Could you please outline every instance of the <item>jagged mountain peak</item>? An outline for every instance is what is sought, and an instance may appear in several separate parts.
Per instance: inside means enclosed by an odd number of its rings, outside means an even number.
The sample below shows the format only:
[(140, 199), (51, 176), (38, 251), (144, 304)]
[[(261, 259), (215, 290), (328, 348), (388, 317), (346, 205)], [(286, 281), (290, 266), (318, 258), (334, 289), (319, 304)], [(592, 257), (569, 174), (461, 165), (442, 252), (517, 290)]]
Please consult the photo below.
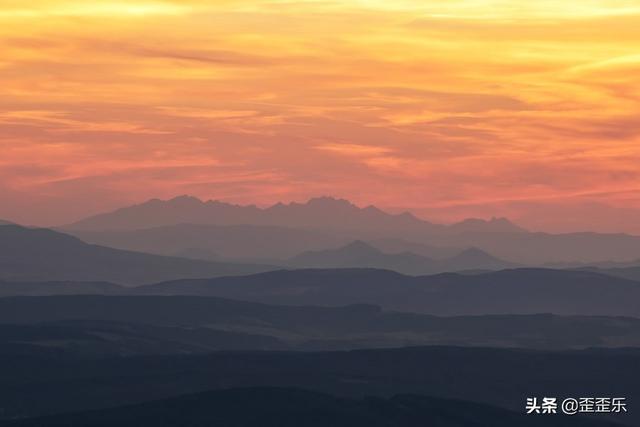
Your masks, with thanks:
[(503, 217), (492, 217), (491, 219), (487, 220), (479, 218), (469, 218), (449, 226), (449, 229), (460, 232), (473, 232), (477, 231), (488, 232), (525, 232), (526, 230), (515, 224), (507, 218)]
[(409, 238), (415, 235), (446, 233), (485, 232), (507, 231), (511, 232), (524, 231), (503, 218), (495, 218), (489, 221), (477, 219), (472, 219), (450, 226), (434, 224), (416, 217), (408, 212), (396, 214), (389, 213), (373, 205), (361, 207), (345, 199), (328, 196), (314, 197), (305, 202), (277, 203), (269, 207), (264, 208), (253, 205), (239, 205), (217, 200), (204, 201), (191, 195), (181, 195), (168, 200), (153, 199), (141, 204), (123, 208), (107, 213), (94, 216), (62, 228), (68, 230), (91, 231), (137, 230), (181, 224), (217, 225), (221, 226), (238, 225), (275, 226), (293, 228), (304, 228), (345, 232), (365, 232), (372, 236), (387, 237), (391, 236)]
[(306, 203), (306, 205), (313, 206), (334, 206), (353, 207), (357, 207), (349, 201), (345, 199), (337, 198), (329, 196), (322, 196), (320, 197), (316, 197), (309, 199)]
[(392, 215), (374, 206), (362, 208), (345, 199), (326, 196), (312, 198), (304, 203), (293, 202), (288, 204), (278, 203), (266, 208), (260, 208), (253, 205), (237, 205), (215, 200), (203, 201), (197, 197), (183, 195), (165, 201), (154, 199), (141, 204), (123, 208), (107, 213), (88, 218), (66, 227), (70, 230), (133, 230), (188, 223), (215, 225), (256, 225), (343, 230), (364, 230), (389, 233), (402, 232), (423, 232), (443, 228), (409, 215)]

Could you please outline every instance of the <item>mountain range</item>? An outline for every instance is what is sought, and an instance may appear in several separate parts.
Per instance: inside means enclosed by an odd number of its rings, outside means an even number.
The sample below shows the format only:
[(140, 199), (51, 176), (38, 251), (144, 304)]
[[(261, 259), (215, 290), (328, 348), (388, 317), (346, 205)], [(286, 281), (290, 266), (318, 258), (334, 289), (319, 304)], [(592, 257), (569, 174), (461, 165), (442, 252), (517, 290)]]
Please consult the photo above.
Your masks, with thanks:
[(340, 350), (435, 345), (481, 346), (550, 349), (570, 349), (594, 347), (621, 347), (640, 346), (640, 320), (632, 318), (595, 316), (558, 316), (549, 314), (439, 317), (428, 315), (383, 311), (379, 306), (357, 305), (338, 307), (278, 306), (208, 297), (176, 296), (171, 298), (155, 296), (77, 296), (0, 298), (0, 353), (19, 352), (29, 348), (49, 348), (55, 341), (55, 350), (60, 353), (102, 356), (108, 355), (191, 354), (225, 350)]
[(126, 231), (79, 231), (72, 229), (60, 229), (60, 231), (71, 234), (87, 242), (122, 249), (172, 256), (179, 255), (211, 260), (227, 259), (266, 260), (277, 262), (297, 255), (304, 251), (319, 250), (346, 244), (357, 238), (357, 233), (324, 231), (275, 226), (245, 225), (226, 225), (177, 224), (165, 226)]
[[(266, 303), (304, 305), (345, 305), (361, 303), (379, 305), (386, 309), (445, 315), (498, 314), (531, 314), (538, 313), (640, 316), (636, 303), (640, 297), (640, 284), (635, 281), (637, 269), (579, 270), (512, 269), (493, 272), (474, 271), (470, 274), (443, 274), (413, 277), (386, 270), (374, 269), (333, 268), (359, 264), (363, 267), (378, 265), (419, 274), (425, 270), (465, 270), (482, 267), (507, 268), (507, 264), (478, 250), (468, 250), (450, 259), (432, 260), (413, 254), (385, 254), (364, 242), (356, 242), (334, 251), (312, 252), (297, 257), (291, 262), (295, 267), (314, 266), (322, 269), (279, 270), (277, 266), (204, 261), (145, 254), (87, 244), (74, 237), (46, 229), (33, 229), (16, 226), (0, 226), (0, 279), (5, 281), (0, 293), (5, 295), (26, 294), (84, 293), (103, 294), (123, 292), (112, 284), (129, 285), (150, 284), (129, 291), (141, 295), (183, 295), (214, 296)], [(59, 282), (52, 284), (35, 284), (15, 285), (16, 281)], [(74, 282), (89, 282), (83, 286)]]
[(141, 204), (123, 208), (112, 212), (91, 217), (63, 227), (70, 230), (132, 230), (185, 223), (194, 224), (223, 225), (258, 225), (300, 228), (343, 230), (404, 234), (409, 232), (432, 233), (454, 233), (470, 231), (503, 232), (525, 231), (504, 218), (495, 218), (489, 221), (478, 219), (472, 219), (450, 226), (435, 224), (418, 218), (408, 212), (397, 214), (386, 213), (374, 206), (361, 208), (346, 200), (329, 197), (312, 198), (307, 203), (279, 203), (267, 208), (260, 208), (254, 205), (246, 206), (235, 205), (213, 200), (205, 201), (189, 196), (181, 196), (165, 201), (154, 199)]
[(515, 267), (516, 265), (496, 258), (477, 248), (471, 248), (463, 251), (451, 258), (436, 260), (409, 252), (395, 253), (385, 253), (371, 245), (361, 241), (355, 241), (346, 246), (330, 250), (305, 252), (287, 261), (286, 265), (299, 268), (373, 268), (390, 270), (410, 275), (422, 275), (472, 270), (498, 270)]
[[(363, 242), (357, 241), (337, 250), (318, 252), (306, 252), (288, 260), (271, 260), (272, 264), (254, 264), (238, 261), (196, 259), (207, 256), (200, 251), (182, 253), (184, 257), (170, 257), (117, 249), (85, 243), (77, 238), (59, 232), (46, 229), (34, 229), (17, 226), (0, 226), (0, 280), (11, 281), (75, 281), (112, 282), (118, 284), (132, 285), (186, 278), (208, 278), (226, 275), (244, 275), (264, 271), (280, 269), (276, 264), (290, 268), (313, 267), (334, 268), (369, 267), (394, 270), (406, 274), (432, 274), (447, 271), (476, 270), (488, 270), (512, 267), (515, 265), (497, 259), (478, 250), (466, 250), (449, 259), (435, 260), (411, 253), (387, 254)], [(251, 247), (251, 237), (247, 234), (242, 246)], [(85, 287), (91, 294), (96, 284)], [(7, 292), (6, 286), (0, 293)]]
[(338, 306), (361, 303), (379, 305), (382, 309), (443, 315), (522, 314), (550, 313), (568, 315), (640, 316), (640, 282), (587, 271), (572, 271), (536, 269), (517, 269), (477, 274), (456, 274), (452, 273), (415, 277), (384, 270), (366, 269), (309, 269), (311, 270), (276, 271), (241, 277), (228, 277), (206, 280), (178, 280), (135, 288), (132, 292), (142, 295), (183, 295), (212, 296), (273, 304)]
[(261, 263), (290, 258), (306, 251), (320, 251), (345, 245), (355, 240), (366, 241), (386, 252), (392, 246), (395, 252), (409, 252), (433, 258), (450, 257), (467, 248), (477, 248), (503, 260), (520, 265), (541, 266), (551, 263), (580, 264), (601, 264), (608, 261), (627, 262), (640, 259), (640, 237), (622, 234), (577, 233), (555, 234), (527, 231), (503, 218), (495, 218), (490, 220), (468, 219), (453, 225), (436, 224), (420, 219), (409, 213), (389, 214), (373, 206), (361, 208), (345, 200), (326, 197), (312, 199), (305, 203), (277, 204), (267, 208), (233, 205), (217, 201), (204, 201), (188, 196), (183, 196), (168, 200), (153, 200), (89, 218), (58, 229), (92, 243), (130, 250), (135, 250), (171, 256), (177, 255), (211, 259), (216, 257), (246, 262)]
[[(212, 296), (276, 304), (307, 305), (345, 305), (363, 303), (379, 305), (386, 309), (444, 315), (517, 314), (551, 313), (569, 315), (611, 315), (640, 316), (636, 303), (640, 298), (640, 284), (636, 281), (638, 269), (558, 270), (519, 268), (492, 272), (474, 271), (464, 274), (441, 274), (426, 276), (409, 276), (386, 270), (374, 269), (332, 268), (359, 264), (364, 267), (373, 264), (419, 274), (425, 270), (465, 270), (482, 267), (507, 268), (507, 264), (478, 250), (467, 250), (452, 258), (441, 260), (431, 260), (415, 254), (386, 254), (363, 242), (357, 242), (334, 251), (305, 253), (291, 261), (297, 268), (312, 265), (323, 269), (280, 270), (277, 266), (204, 261), (161, 256), (118, 250), (85, 243), (76, 238), (51, 230), (26, 228), (18, 226), (0, 226), (0, 279), (5, 282), (0, 289), (0, 295), (93, 294), (185, 295)], [(116, 285), (148, 285), (125, 291)], [(16, 283), (28, 281), (50, 283)]]

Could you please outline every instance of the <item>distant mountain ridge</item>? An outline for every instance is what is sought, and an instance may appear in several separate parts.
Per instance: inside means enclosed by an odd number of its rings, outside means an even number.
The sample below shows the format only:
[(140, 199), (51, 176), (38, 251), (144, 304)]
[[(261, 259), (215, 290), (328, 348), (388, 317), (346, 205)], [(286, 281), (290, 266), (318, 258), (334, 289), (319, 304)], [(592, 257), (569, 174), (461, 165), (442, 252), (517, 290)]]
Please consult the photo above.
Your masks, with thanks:
[(379, 306), (355, 305), (335, 307), (269, 305), (210, 297), (184, 296), (165, 297), (161, 296), (117, 295), (112, 296), (66, 295), (65, 296), (0, 298), (0, 354), (25, 345), (44, 347), (53, 339), (69, 341), (56, 346), (58, 351), (77, 352), (80, 345), (89, 353), (100, 354), (206, 353), (215, 350), (249, 349), (258, 350), (339, 350), (365, 348), (384, 348), (426, 345), (486, 346), (549, 349), (569, 349), (599, 347), (631, 347), (640, 345), (640, 319), (627, 317), (583, 316), (559, 316), (548, 314), (516, 315), (458, 316), (439, 317), (423, 314), (383, 311)]
[(212, 259), (267, 259), (276, 260), (289, 258), (309, 250), (318, 250), (346, 244), (357, 237), (348, 232), (333, 232), (275, 226), (237, 225), (179, 224), (128, 231), (85, 231), (69, 230), (70, 233), (87, 242), (116, 248), (171, 256), (180, 255), (188, 257), (195, 255), (199, 258)]
[(393, 253), (386, 253), (365, 242), (358, 240), (338, 249), (318, 251), (308, 251), (288, 260), (287, 265), (299, 268), (374, 268), (390, 270), (411, 275), (423, 275), (471, 270), (496, 270), (516, 267), (516, 265), (496, 258), (478, 248), (471, 248), (463, 251), (451, 258), (436, 260), (409, 252)]
[(498, 218), (494, 217), (489, 220), (485, 220), (476, 218), (469, 218), (457, 223), (452, 224), (448, 227), (451, 232), (492, 232), (496, 233), (503, 232), (525, 232), (526, 230), (514, 224), (506, 218)]
[(182, 258), (174, 258), (120, 250), (88, 244), (75, 237), (47, 229), (27, 228), (15, 225), (0, 226), (0, 280), (15, 281), (105, 281), (128, 285), (151, 283), (165, 280), (255, 273), (275, 269), (270, 266), (208, 262)]
[(435, 224), (418, 218), (408, 212), (397, 214), (389, 214), (373, 206), (361, 208), (346, 200), (329, 197), (312, 198), (305, 203), (279, 203), (266, 208), (260, 208), (254, 205), (245, 206), (235, 205), (213, 200), (205, 201), (189, 196), (180, 196), (166, 201), (154, 199), (138, 205), (122, 208), (112, 212), (94, 216), (64, 227), (73, 230), (133, 230), (186, 223), (193, 224), (234, 225), (261, 225), (342, 230), (361, 230), (381, 232), (408, 232), (415, 231), (432, 233), (453, 232), (473, 230), (516, 232), (524, 230), (505, 219), (494, 219), (490, 221), (475, 219), (451, 226)]
[(463, 315), (552, 313), (562, 315), (592, 315), (640, 317), (640, 282), (587, 271), (531, 269), (517, 269), (469, 275), (449, 273), (429, 276), (408, 276), (386, 270), (366, 269), (309, 269), (289, 271), (282, 270), (241, 277), (228, 277), (206, 280), (179, 280), (135, 288), (133, 292), (140, 295), (178, 295), (211, 296), (271, 304), (337, 306), (355, 304), (374, 304), (389, 310), (422, 313), (446, 316)]
[(156, 199), (89, 218), (59, 229), (93, 243), (125, 249), (168, 255), (196, 253), (219, 255), (221, 259), (230, 259), (261, 263), (292, 257), (306, 251), (316, 251), (347, 244), (354, 240), (369, 241), (384, 251), (402, 252), (407, 251), (432, 258), (448, 258), (467, 248), (475, 247), (496, 257), (517, 264), (543, 267), (548, 264), (589, 264), (611, 262), (625, 262), (640, 259), (640, 236), (586, 232), (558, 234), (539, 232), (529, 232), (503, 218), (495, 218), (488, 220), (468, 219), (453, 225), (435, 224), (418, 218), (409, 213), (389, 214), (373, 206), (361, 208), (345, 200), (326, 197), (312, 199), (305, 203), (277, 204), (267, 208), (233, 205), (217, 201), (204, 201), (188, 196), (183, 196), (165, 201)]
[(48, 282), (50, 281), (10, 281), (0, 280), (0, 297), (25, 296), (33, 297), (40, 296), (50, 296), (55, 295), (59, 296), (66, 295), (116, 295), (125, 294), (127, 289), (126, 287), (107, 282), (58, 281)]

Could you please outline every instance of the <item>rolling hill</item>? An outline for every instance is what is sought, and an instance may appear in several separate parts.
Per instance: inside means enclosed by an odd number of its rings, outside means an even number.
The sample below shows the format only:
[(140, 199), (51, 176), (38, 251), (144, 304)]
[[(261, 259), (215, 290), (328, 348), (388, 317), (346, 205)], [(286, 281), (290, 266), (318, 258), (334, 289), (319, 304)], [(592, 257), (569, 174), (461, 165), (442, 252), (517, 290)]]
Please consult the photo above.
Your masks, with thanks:
[[(553, 352), (535, 350), (439, 347), (415, 347), (397, 349), (324, 352), (220, 352), (203, 355), (164, 355), (160, 356), (83, 358), (76, 355), (66, 356), (40, 349), (17, 355), (0, 353), (0, 398), (5, 419), (30, 417), (111, 408), (173, 398), (181, 395), (243, 387), (277, 387), (305, 389), (351, 399), (363, 399), (366, 395), (387, 398), (400, 394), (408, 394), (471, 401), (523, 413), (526, 397), (551, 395), (559, 398), (579, 396), (625, 396), (631, 405), (640, 399), (637, 379), (640, 374), (640, 352), (636, 349), (599, 349)], [(630, 426), (637, 426), (640, 421), (639, 413), (630, 407), (630, 411), (613, 419)], [(591, 420), (603, 422), (607, 420), (607, 414), (595, 414)], [(167, 405), (155, 405), (161, 411), (167, 410)], [(211, 413), (210, 406), (205, 405), (206, 412)], [(520, 426), (519, 421), (510, 425)]]
[(341, 307), (277, 306), (207, 297), (105, 296), (61, 296), (57, 297), (0, 298), (0, 352), (22, 350), (24, 346), (53, 349), (74, 354), (180, 354), (242, 349), (263, 350), (343, 350), (347, 349), (401, 347), (416, 345), (442, 345), (483, 346), (558, 349), (640, 346), (640, 319), (596, 316), (557, 316), (548, 314), (441, 317), (408, 313), (386, 312), (375, 306), (357, 305)]
[(620, 278), (636, 281), (640, 281), (640, 265), (633, 266), (612, 268), (584, 268), (580, 270), (587, 271), (591, 271), (597, 273), (604, 274), (615, 277)]
[(433, 276), (412, 277), (385, 270), (365, 269), (310, 269), (312, 270), (276, 271), (241, 277), (229, 277), (206, 280), (179, 280), (136, 288), (134, 293), (151, 295), (189, 295), (212, 296), (275, 304), (336, 306), (362, 303), (378, 305), (387, 310), (418, 312), (441, 315), (524, 314), (547, 313), (570, 315), (591, 315), (640, 316), (640, 283), (633, 281), (592, 272), (563, 270), (517, 269), (469, 275), (447, 273)]
[[(267, 208), (233, 205), (217, 201), (204, 202), (192, 197), (183, 196), (168, 200), (153, 200), (89, 218), (60, 229), (90, 242), (119, 248), (171, 255), (194, 249), (217, 254), (223, 258), (258, 259), (290, 258), (304, 251), (316, 251), (347, 244), (354, 240), (367, 241), (385, 251), (392, 247), (433, 258), (454, 256), (450, 249), (477, 248), (496, 257), (519, 265), (540, 266), (552, 263), (582, 263), (623, 262), (640, 259), (640, 237), (622, 234), (578, 233), (553, 234), (541, 232), (529, 232), (503, 218), (494, 218), (490, 220), (468, 219), (456, 224), (447, 225), (435, 224), (418, 218), (409, 213), (389, 214), (373, 206), (361, 208), (346, 200), (324, 197), (312, 199), (305, 203), (277, 204)], [(256, 232), (255, 247), (246, 243), (252, 232)], [(139, 230), (154, 228), (158, 230), (143, 232)], [(197, 226), (204, 234), (199, 236)]]
[(206, 259), (286, 259), (305, 251), (325, 248), (346, 244), (354, 238), (348, 233), (335, 233), (275, 226), (239, 225), (229, 225), (225, 226), (194, 224), (178, 224), (137, 230), (119, 231), (87, 231), (69, 230), (69, 233), (87, 242), (120, 249), (173, 256), (180, 254), (188, 257), (193, 256)]
[(159, 256), (115, 249), (87, 244), (74, 237), (46, 229), (35, 229), (10, 225), (0, 227), (0, 280), (9, 281), (105, 281), (128, 285), (148, 283), (181, 278), (211, 277), (227, 275), (246, 274), (269, 270), (273, 267), (246, 264), (218, 263)]
[(80, 282), (72, 281), (48, 282), (0, 281), (0, 297), (23, 296), (41, 296), (64, 295), (117, 295), (126, 293), (126, 287), (107, 282)]
[(384, 253), (368, 243), (360, 241), (355, 241), (346, 246), (331, 250), (315, 251), (309, 251), (301, 254), (287, 261), (286, 265), (298, 268), (373, 268), (389, 270), (411, 275), (422, 275), (471, 270), (494, 270), (510, 268), (516, 265), (500, 260), (478, 249), (473, 248), (464, 251), (450, 258), (437, 260), (414, 254), (410, 252), (394, 253)]

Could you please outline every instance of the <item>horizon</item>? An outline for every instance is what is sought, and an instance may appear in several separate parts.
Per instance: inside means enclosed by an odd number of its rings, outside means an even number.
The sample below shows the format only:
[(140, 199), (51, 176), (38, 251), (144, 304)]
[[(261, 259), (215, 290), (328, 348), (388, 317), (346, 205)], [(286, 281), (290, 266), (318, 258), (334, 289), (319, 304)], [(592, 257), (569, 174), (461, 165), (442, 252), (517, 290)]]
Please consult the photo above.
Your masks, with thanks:
[[(438, 223), (419, 216), (408, 210), (403, 210), (391, 211), (372, 204), (359, 205), (347, 199), (328, 195), (315, 196), (302, 200), (280, 201), (268, 204), (245, 203), (237, 203), (229, 202), (219, 199), (208, 199), (186, 194), (182, 194), (167, 198), (152, 198), (128, 205), (116, 207), (110, 210), (99, 212), (82, 217), (77, 219), (80, 221), (96, 216), (113, 213), (120, 210), (147, 204), (156, 201), (166, 203), (175, 201), (181, 199), (190, 199), (197, 200), (200, 204), (215, 203), (219, 203), (241, 208), (254, 207), (264, 211), (279, 205), (287, 206), (302, 205), (307, 205), (313, 201), (324, 200), (330, 200), (333, 202), (345, 202), (361, 210), (368, 208), (375, 208), (381, 210), (383, 213), (396, 216), (404, 214), (409, 214), (419, 220), (432, 223), (438, 225), (453, 225), (468, 220), (480, 220), (488, 222), (498, 220), (506, 220), (513, 223), (509, 218), (493, 216), (488, 218), (467, 217), (460, 220), (448, 223)], [(11, 218), (0, 218), (0, 221), (4, 220), (12, 222), (19, 225), (54, 228), (74, 224), (76, 221), (58, 224), (26, 224), (16, 221)]]
[(640, 234), (640, 177), (636, 165), (640, 156), (637, 83), (640, 7), (632, 0), (585, 0), (578, 4), (517, 0), (510, 2), (459, 0), (447, 2), (408, 0), (391, 4), (381, 1), (291, 2), (251, 0), (210, 4), (196, 0), (134, 0), (125, 4), (118, 1), (40, 0), (26, 4), (11, 1), (0, 8), (0, 43), (5, 47), (0, 72), (5, 90), (0, 105), (0, 199), (0, 217), (41, 226), (65, 223), (141, 201), (187, 193), (239, 204), (271, 205), (279, 201), (304, 200), (316, 194), (332, 194), (360, 205), (372, 204), (393, 212), (406, 210), (435, 223), (453, 223), (465, 218), (506, 217), (528, 229), (562, 232), (583, 230)]
[[(151, 198), (127, 205), (116, 207), (110, 210), (98, 212), (86, 216), (80, 217), (75, 220), (63, 223), (51, 224), (28, 224), (5, 217), (0, 217), (0, 222), (7, 221), (19, 226), (42, 228), (63, 228), (94, 217), (115, 213), (123, 209), (134, 208), (154, 201), (167, 203), (182, 199), (192, 199), (201, 204), (218, 203), (240, 208), (254, 207), (263, 211), (280, 205), (284, 206), (307, 205), (314, 201), (323, 200), (329, 200), (333, 202), (345, 202), (360, 210), (375, 208), (388, 215), (399, 216), (403, 214), (408, 214), (421, 221), (435, 225), (450, 226), (477, 220), (489, 223), (496, 221), (505, 221), (512, 225), (521, 228), (526, 232), (531, 233), (565, 234), (576, 233), (583, 233), (596, 232), (592, 230), (576, 230), (564, 231), (537, 229), (531, 229), (522, 224), (515, 221), (508, 217), (502, 216), (478, 217), (463, 217), (451, 222), (439, 222), (421, 216), (410, 210), (389, 209), (372, 204), (358, 204), (348, 199), (329, 195), (317, 195), (301, 200), (279, 201), (268, 204), (244, 203), (235, 203), (213, 198), (207, 199), (188, 194), (182, 194), (167, 198)], [(629, 232), (612, 233), (606, 231), (601, 234), (626, 234), (632, 236), (640, 235)]]

